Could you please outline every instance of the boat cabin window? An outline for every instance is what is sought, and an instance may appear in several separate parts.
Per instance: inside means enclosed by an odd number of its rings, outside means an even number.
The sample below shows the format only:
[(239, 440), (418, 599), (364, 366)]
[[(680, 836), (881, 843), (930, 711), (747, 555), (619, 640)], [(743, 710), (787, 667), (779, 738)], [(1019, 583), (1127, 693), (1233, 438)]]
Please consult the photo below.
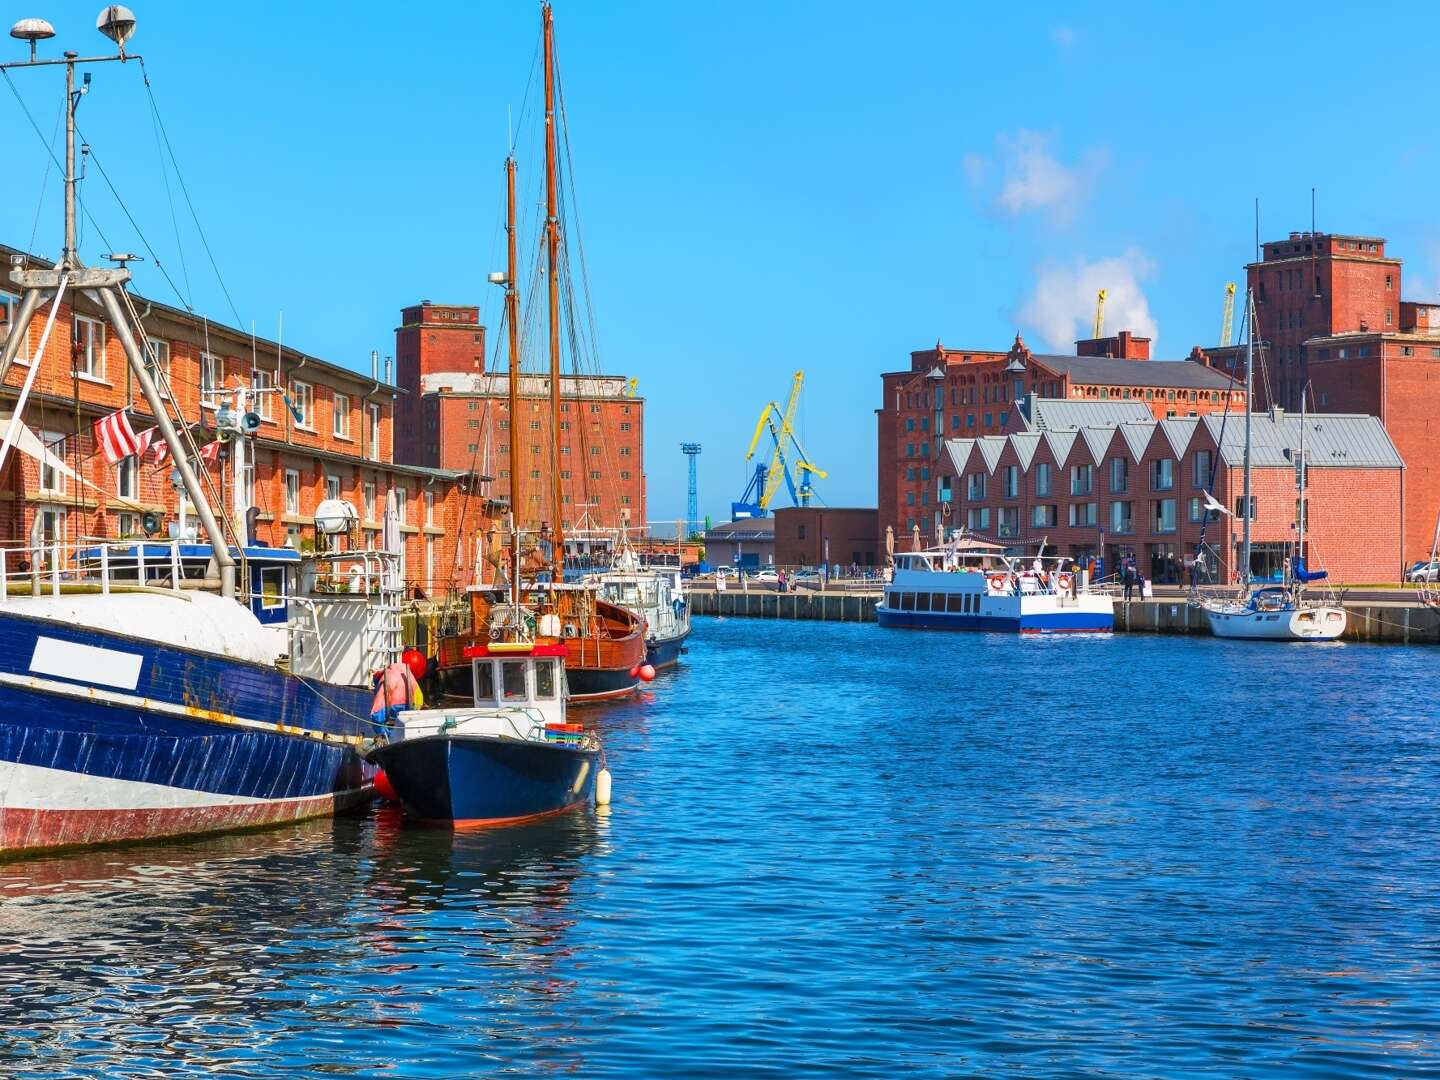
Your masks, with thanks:
[(523, 701), (527, 698), (525, 673), (526, 661), (505, 661), (501, 663), (502, 673), (502, 699), (506, 701)]
[(916, 594), (916, 611), (929, 612), (931, 609), (931, 596), (927, 593)]
[(949, 595), (947, 599), (947, 611), (950, 613), (963, 613), (966, 594), (953, 593)]
[(482, 660), (474, 662), (473, 669), (474, 696), (476, 703), (485, 703), (493, 701), (495, 697), (495, 692), (492, 661)]
[(899, 594), (899, 600), (898, 609), (904, 611), (913, 611), (915, 594), (906, 592)]
[(556, 669), (557, 661), (551, 660), (543, 660), (535, 662), (536, 698), (542, 700), (553, 700), (556, 696)]
[(284, 566), (261, 568), (260, 575), (261, 609), (272, 610), (285, 606), (287, 590), (287, 571)]

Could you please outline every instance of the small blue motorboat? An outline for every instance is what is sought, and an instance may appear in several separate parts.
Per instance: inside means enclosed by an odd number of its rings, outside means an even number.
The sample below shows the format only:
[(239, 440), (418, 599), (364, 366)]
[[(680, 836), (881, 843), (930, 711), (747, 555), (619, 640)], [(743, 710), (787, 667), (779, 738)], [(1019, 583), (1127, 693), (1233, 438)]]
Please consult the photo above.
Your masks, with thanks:
[(384, 781), (408, 815), (423, 822), (459, 827), (500, 825), (531, 820), (593, 803), (608, 804), (610, 782), (598, 736), (566, 721), (565, 643), (495, 642), (466, 647), (472, 665), (474, 705), (401, 711), (387, 740), (370, 752), (369, 759), (383, 770)]

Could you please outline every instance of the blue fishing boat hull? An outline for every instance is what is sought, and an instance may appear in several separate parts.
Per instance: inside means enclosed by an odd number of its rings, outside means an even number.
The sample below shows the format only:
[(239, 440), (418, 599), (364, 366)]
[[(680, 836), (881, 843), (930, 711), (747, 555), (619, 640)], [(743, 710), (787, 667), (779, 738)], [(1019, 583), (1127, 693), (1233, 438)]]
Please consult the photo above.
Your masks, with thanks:
[(369, 759), (382, 769), (407, 813), (425, 822), (462, 826), (501, 825), (559, 813), (593, 801), (600, 750), (488, 736), (436, 735), (398, 741), (375, 749)]
[(685, 643), (691, 631), (687, 628), (683, 634), (662, 640), (646, 640), (646, 662), (658, 670), (677, 665), (684, 650)]
[(324, 815), (371, 798), (373, 771), (360, 752), (368, 730), (369, 693), (363, 689), (310, 682), (270, 666), (96, 629), (29, 617), (0, 609), (0, 854), (59, 847), (152, 839), (252, 827)]

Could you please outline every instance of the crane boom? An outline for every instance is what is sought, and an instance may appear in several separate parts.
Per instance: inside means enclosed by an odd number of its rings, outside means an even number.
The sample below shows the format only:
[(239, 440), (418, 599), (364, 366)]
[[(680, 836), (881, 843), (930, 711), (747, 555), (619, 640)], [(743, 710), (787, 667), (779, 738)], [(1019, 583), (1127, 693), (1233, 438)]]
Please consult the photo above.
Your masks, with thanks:
[(1221, 347), (1229, 347), (1232, 342), (1234, 308), (1236, 289), (1236, 282), (1227, 282), (1225, 289), (1225, 299), (1223, 309), (1222, 326), (1220, 340)]
[(1104, 321), (1104, 309), (1107, 296), (1107, 290), (1103, 289), (1098, 290), (1092, 338), (1097, 339), (1102, 338)]
[[(783, 456), (786, 443), (793, 438), (793, 424), (804, 379), (803, 369), (794, 373), (791, 392), (780, 420), (779, 431), (774, 433), (775, 449), (773, 461), (759, 503), (762, 510), (767, 510), (787, 472)], [(770, 409), (779, 414), (778, 406), (772, 401), (764, 415), (768, 419), (771, 414)]]

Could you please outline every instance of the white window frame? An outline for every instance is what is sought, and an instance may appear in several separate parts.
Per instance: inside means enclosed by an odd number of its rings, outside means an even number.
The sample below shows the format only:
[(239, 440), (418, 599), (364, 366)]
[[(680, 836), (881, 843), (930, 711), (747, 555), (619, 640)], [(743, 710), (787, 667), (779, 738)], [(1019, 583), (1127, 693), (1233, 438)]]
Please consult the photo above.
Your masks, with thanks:
[(102, 321), (79, 315), (74, 315), (72, 327), (72, 342), (84, 342), (83, 356), (76, 361), (73, 372), (82, 378), (103, 383), (105, 376), (105, 325)]
[(290, 387), (290, 394), (291, 402), (300, 415), (301, 419), (297, 421), (295, 426), (300, 429), (315, 432), (314, 421), (314, 389), (313, 384), (300, 380), (291, 378)]
[[(39, 472), (39, 491), (47, 494), (66, 495), (68, 478), (64, 471), (42, 462)], [(45, 449), (63, 461), (63, 447), (66, 437), (63, 433), (52, 431), (39, 431), (38, 435)]]
[(408, 490), (403, 486), (397, 485), (394, 489), (396, 500), (397, 521), (401, 524), (408, 524)]
[(199, 358), (199, 378), (201, 402), (202, 408), (216, 409), (217, 405), (216, 397), (223, 391), (224, 375), (224, 361), (222, 356), (202, 351)]
[(433, 491), (428, 490), (423, 493), (424, 521), (425, 526), (434, 526), (434, 520), (435, 497)]
[(168, 386), (171, 375), (171, 348), (169, 340), (155, 338), (146, 338), (146, 359), (148, 363), (153, 352), (154, 362), (150, 366), (152, 373), (159, 372), (163, 377)]
[(141, 528), (140, 515), (132, 511), (122, 511), (117, 514), (116, 525), (116, 538), (122, 538), (138, 536), (142, 530)]
[(327, 473), (325, 478), (326, 488), (326, 497), (330, 499), (339, 499), (343, 497), (343, 479), (339, 474), (333, 473)]
[(362, 512), (366, 521), (377, 521), (376, 512), (377, 508), (376, 501), (377, 488), (374, 481), (365, 481), (362, 490), (363, 503)]
[(381, 433), (381, 414), (382, 406), (378, 403), (371, 402), (367, 403), (370, 434), (369, 442), (366, 449), (367, 455), (371, 460), (379, 460), (381, 455), (379, 444)]
[(132, 455), (122, 458), (116, 465), (116, 492), (118, 497), (124, 499), (132, 501), (138, 501), (139, 483), (139, 466), (138, 459)]
[(251, 408), (266, 422), (274, 422), (273, 409), (273, 400), (275, 396), (271, 391), (273, 386), (271, 373), (263, 370), (253, 369), (251, 373), (250, 386), (253, 392), (251, 396)]
[(285, 513), (297, 516), (300, 512), (300, 489), (301, 477), (298, 469), (286, 468), (284, 472), (284, 491)]
[(338, 439), (350, 440), (350, 414), (351, 404), (349, 395), (337, 391), (333, 396), (332, 429), (333, 435)]

